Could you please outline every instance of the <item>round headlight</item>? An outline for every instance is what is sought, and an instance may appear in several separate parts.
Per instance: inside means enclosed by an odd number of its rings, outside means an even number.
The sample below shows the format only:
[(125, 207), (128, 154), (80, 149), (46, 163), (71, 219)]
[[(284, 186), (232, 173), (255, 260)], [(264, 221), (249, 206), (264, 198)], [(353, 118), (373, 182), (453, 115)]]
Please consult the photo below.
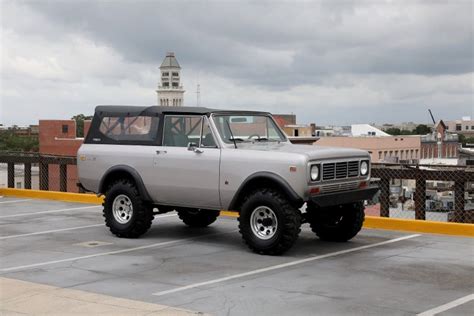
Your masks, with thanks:
[(310, 174), (311, 180), (314, 181), (318, 180), (319, 176), (319, 167), (318, 165), (314, 165), (311, 167)]
[(368, 171), (368, 162), (366, 161), (362, 161), (360, 167), (360, 171), (361, 175), (367, 175)]

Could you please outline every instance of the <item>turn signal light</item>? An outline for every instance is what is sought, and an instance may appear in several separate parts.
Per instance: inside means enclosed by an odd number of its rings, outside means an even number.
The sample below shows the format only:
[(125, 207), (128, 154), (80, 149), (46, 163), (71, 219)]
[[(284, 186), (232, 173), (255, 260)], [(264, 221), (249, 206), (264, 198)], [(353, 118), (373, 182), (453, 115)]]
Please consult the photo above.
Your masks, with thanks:
[(368, 187), (368, 182), (366, 181), (362, 181), (361, 183), (360, 181), (359, 188), (363, 188)]
[(319, 194), (320, 192), (320, 188), (318, 187), (314, 187), (316, 188), (311, 188), (309, 192), (311, 196), (312, 195)]

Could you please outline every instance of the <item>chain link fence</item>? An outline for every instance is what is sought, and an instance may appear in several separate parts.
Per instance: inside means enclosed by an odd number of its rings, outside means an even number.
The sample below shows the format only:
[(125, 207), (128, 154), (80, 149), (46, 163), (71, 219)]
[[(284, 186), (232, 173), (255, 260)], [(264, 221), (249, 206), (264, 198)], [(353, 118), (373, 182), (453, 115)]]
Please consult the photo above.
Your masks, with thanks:
[(449, 222), (474, 223), (474, 168), (459, 166), (422, 165), (392, 164), (372, 164), (372, 180), (378, 183), (380, 190), (372, 204), (372, 211), (383, 217), (416, 219)]
[[(389, 164), (373, 164), (372, 166), (372, 181), (378, 184), (380, 190), (372, 201), (367, 201), (366, 211), (367, 215), (395, 218), (401, 218), (450, 222), (474, 223), (474, 167), (425, 165)], [(81, 192), (77, 185), (77, 178), (76, 157), (41, 155), (36, 153), (0, 152), (0, 187), (4, 187), (72, 192)]]

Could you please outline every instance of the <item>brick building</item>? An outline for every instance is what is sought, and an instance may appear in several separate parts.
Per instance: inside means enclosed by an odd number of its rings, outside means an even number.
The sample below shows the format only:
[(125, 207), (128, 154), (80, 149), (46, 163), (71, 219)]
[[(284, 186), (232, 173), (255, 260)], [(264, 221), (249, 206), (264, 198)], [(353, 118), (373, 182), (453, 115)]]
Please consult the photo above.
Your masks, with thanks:
[(421, 137), (421, 159), (447, 158), (458, 158), (460, 146), (457, 134), (448, 133), (448, 129), (444, 122), (441, 119), (434, 127), (432, 133)]
[[(76, 122), (73, 120), (39, 120), (39, 152), (44, 155), (69, 156), (76, 156), (78, 150), (84, 139), (76, 137)], [(49, 165), (49, 189), (52, 190), (59, 191), (59, 165)], [(78, 192), (77, 183), (77, 167), (69, 165), (67, 170), (68, 176), (67, 191), (72, 192)], [(86, 135), (90, 126), (90, 121), (84, 121), (84, 134)]]
[(420, 158), (420, 148), (421, 144), (420, 140), (420, 136), (339, 136), (332, 136), (328, 137), (321, 137), (314, 145), (341, 147), (363, 149), (370, 152), (372, 162), (403, 162), (416, 163)]

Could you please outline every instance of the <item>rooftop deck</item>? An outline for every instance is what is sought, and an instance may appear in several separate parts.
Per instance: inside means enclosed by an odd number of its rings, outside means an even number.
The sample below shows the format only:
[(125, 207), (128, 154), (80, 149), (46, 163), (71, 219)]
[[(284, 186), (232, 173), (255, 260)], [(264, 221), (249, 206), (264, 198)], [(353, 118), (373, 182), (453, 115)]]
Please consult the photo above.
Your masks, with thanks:
[(104, 225), (100, 206), (74, 203), (3, 196), (0, 200), (0, 314), (17, 313), (92, 313), (96, 312), (147, 314), (186, 314), (198, 312), (220, 315), (313, 315), (317, 314), (330, 315), (356, 314), (363, 315), (438, 313), (445, 315), (468, 315), (474, 308), (474, 281), (472, 274), (474, 267), (474, 238), (408, 233), (397, 231), (365, 229), (349, 243), (330, 243), (318, 240), (307, 225), (303, 225), (299, 240), (291, 250), (283, 256), (274, 257), (257, 255), (248, 251), (241, 241), (235, 218), (221, 216), (213, 226), (202, 229), (189, 229), (173, 213), (157, 216), (151, 229), (142, 239), (120, 239), (111, 235)]

